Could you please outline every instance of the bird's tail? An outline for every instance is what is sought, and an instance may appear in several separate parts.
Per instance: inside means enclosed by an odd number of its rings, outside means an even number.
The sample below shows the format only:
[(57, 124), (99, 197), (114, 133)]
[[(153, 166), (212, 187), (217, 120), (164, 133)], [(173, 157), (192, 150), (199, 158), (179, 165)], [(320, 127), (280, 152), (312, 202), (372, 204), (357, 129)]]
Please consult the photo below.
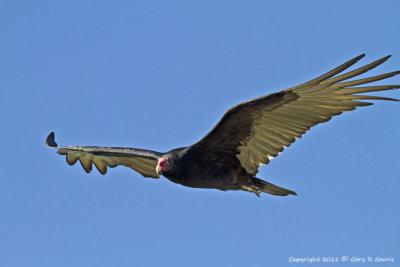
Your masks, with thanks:
[(289, 190), (272, 184), (255, 177), (254, 178), (254, 186), (256, 190), (274, 195), (285, 196), (290, 194), (293, 195), (298, 195), (293, 191)]

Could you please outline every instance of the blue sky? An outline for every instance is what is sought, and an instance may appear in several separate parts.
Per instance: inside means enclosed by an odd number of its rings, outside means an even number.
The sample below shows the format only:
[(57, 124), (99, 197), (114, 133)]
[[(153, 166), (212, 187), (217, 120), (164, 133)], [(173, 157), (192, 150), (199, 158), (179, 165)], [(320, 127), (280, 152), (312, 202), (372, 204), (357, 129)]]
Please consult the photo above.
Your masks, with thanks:
[[(243, 101), (305, 82), (362, 53), (368, 54), (357, 66), (390, 54), (394, 55), (388, 62), (367, 74), (375, 75), (400, 69), (400, 1), (263, 1), (100, 1), (1, 1), (0, 6), (0, 121), (1, 125), (0, 234), (0, 266), (297, 266), (289, 261), (289, 257), (393, 257), (397, 264), (400, 260), (399, 204), (400, 168), (399, 160), (400, 104), (392, 102), (383, 102), (345, 114), (313, 129), (268, 165), (261, 168), (258, 177), (296, 191), (298, 196), (276, 197), (265, 194), (260, 198), (246, 192), (227, 192), (182, 187), (165, 179), (146, 179), (124, 167), (111, 169), (105, 177), (95, 171), (88, 176), (79, 165), (69, 167), (63, 158), (43, 145), (48, 132), (55, 131), (59, 145), (129, 146), (164, 151), (194, 143), (209, 131), (229, 107)], [(400, 98), (400, 91), (390, 91), (378, 95)], [(400, 77), (377, 83), (400, 84)]]

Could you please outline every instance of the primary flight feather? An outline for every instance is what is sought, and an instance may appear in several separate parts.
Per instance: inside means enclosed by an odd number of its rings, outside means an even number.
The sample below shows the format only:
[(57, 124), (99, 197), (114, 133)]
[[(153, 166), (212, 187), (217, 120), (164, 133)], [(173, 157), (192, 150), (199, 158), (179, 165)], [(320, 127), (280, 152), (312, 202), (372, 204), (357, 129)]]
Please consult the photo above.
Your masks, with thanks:
[(303, 84), (275, 93), (241, 103), (229, 109), (213, 129), (203, 138), (199, 142), (187, 147), (175, 149), (165, 153), (148, 150), (132, 148), (85, 146), (58, 146), (54, 139), (54, 132), (50, 133), (46, 140), (46, 146), (58, 149), (58, 153), (66, 156), (67, 164), (74, 165), (78, 160), (85, 171), (89, 173), (92, 169), (93, 163), (101, 174), (106, 174), (108, 166), (112, 168), (121, 165), (131, 168), (145, 177), (158, 178), (162, 175), (171, 181), (186, 186), (198, 188), (213, 188), (223, 190), (242, 190), (251, 192), (258, 195), (262, 192), (283, 196), (296, 193), (290, 190), (271, 184), (256, 177), (260, 165), (269, 163), (270, 159), (276, 156), (313, 126), (329, 120), (334, 116), (354, 109), (359, 106), (373, 105), (371, 103), (358, 100), (384, 100), (399, 101), (391, 98), (356, 94), (361, 93), (380, 91), (400, 88), (400, 85), (366, 86), (359, 86), (372, 82), (385, 79), (397, 75), (400, 71), (392, 72), (371, 77), (348, 81), (347, 80), (362, 74), (378, 66), (387, 60), (390, 56), (385, 57), (352, 71), (339, 75), (362, 58), (364, 54), (349, 61), (321, 76)]

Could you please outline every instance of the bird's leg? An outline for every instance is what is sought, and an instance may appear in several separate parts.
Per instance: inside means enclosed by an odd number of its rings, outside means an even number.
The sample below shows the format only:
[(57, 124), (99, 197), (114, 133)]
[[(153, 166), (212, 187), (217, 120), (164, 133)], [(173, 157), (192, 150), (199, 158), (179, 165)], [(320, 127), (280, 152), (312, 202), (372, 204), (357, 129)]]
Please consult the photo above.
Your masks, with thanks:
[(253, 187), (249, 185), (250, 186), (246, 185), (242, 185), (241, 188), (243, 191), (247, 191), (253, 193), (259, 197), (260, 197), (260, 191), (257, 190)]

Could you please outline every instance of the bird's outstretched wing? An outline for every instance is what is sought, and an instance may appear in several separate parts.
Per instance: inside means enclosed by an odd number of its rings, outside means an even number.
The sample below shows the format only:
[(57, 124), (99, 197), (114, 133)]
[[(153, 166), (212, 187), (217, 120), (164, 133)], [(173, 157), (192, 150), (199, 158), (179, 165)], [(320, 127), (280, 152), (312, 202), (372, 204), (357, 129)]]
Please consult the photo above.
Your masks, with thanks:
[(108, 147), (86, 146), (69, 146), (59, 147), (54, 139), (56, 137), (52, 131), (46, 139), (46, 146), (53, 148), (58, 149), (58, 153), (62, 155), (66, 155), (66, 160), (69, 165), (74, 165), (79, 160), (83, 169), (88, 173), (92, 171), (92, 162), (101, 174), (106, 174), (108, 166), (112, 168), (121, 165), (128, 167), (136, 171), (145, 177), (159, 178), (160, 176), (156, 171), (157, 162), (163, 153), (153, 151), (133, 148)]
[(388, 78), (400, 73), (397, 71), (358, 80), (344, 81), (362, 74), (378, 66), (387, 60), (390, 56), (385, 57), (355, 70), (336, 76), (354, 64), (364, 56), (364, 54), (353, 59), (317, 78), (301, 85), (239, 104), (229, 109), (215, 127), (201, 140), (188, 149), (215, 158), (231, 157), (235, 155), (248, 173), (255, 175), (261, 164), (268, 164), (270, 159), (276, 156), (313, 126), (327, 121), (345, 111), (353, 110), (359, 106), (373, 105), (372, 103), (357, 101), (366, 99), (377, 100), (398, 100), (389, 98), (376, 96), (354, 95), (358, 93), (381, 91), (400, 88), (400, 85), (369, 86), (353, 87)]

